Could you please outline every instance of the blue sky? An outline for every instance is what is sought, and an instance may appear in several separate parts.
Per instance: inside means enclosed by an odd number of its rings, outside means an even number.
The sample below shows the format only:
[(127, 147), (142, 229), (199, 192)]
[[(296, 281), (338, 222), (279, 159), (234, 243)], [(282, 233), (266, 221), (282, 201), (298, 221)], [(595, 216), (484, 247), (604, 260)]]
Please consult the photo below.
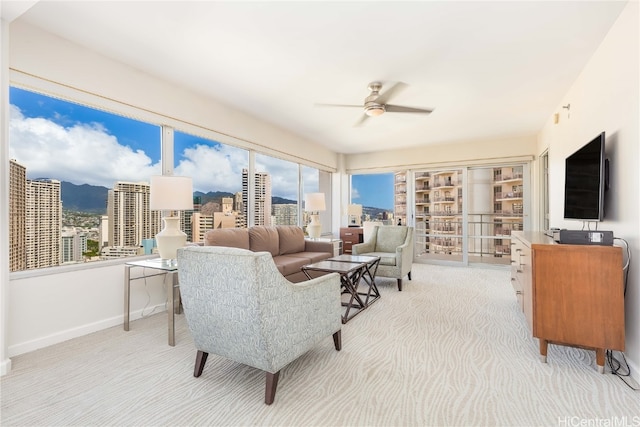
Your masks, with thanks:
[[(80, 184), (98, 185), (112, 188), (115, 181), (148, 182), (149, 176), (160, 173), (160, 126), (143, 122), (13, 87), (10, 88), (10, 157), (26, 167), (28, 178), (50, 178)], [(241, 190), (241, 172), (248, 164), (248, 151), (239, 148), (194, 136), (176, 130), (174, 137), (175, 160), (175, 174), (190, 176), (194, 179), (194, 189), (202, 192), (215, 191), (237, 192)], [(352, 203), (393, 210), (393, 174), (357, 175), (353, 177)], [(273, 195), (296, 200), (298, 188), (291, 184), (298, 181), (297, 164), (264, 155), (256, 155), (256, 170), (269, 172), (272, 177)], [(303, 168), (305, 190), (317, 191), (318, 173), (315, 168)]]
[(393, 210), (394, 204), (394, 173), (386, 173), (382, 174), (352, 175), (352, 203), (360, 204), (364, 206), (381, 208), (389, 210)]

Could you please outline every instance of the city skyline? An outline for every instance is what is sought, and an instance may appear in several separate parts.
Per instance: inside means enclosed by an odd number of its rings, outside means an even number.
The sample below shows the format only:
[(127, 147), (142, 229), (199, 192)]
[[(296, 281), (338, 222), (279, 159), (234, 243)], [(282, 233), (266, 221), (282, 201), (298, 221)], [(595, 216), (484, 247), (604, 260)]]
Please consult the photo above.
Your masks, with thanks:
[[(160, 174), (160, 127), (155, 125), (14, 87), (10, 88), (10, 157), (28, 167), (28, 179), (47, 178), (70, 182), (77, 185), (88, 184), (112, 188), (116, 181), (147, 182), (150, 176)], [(193, 177), (195, 191), (206, 193), (213, 191), (237, 192), (241, 189), (242, 169), (248, 166), (248, 151), (175, 130), (174, 136), (175, 165), (174, 174)], [(393, 210), (393, 174), (354, 175), (351, 201), (365, 206)], [(271, 173), (272, 179), (273, 195), (297, 201), (297, 187), (290, 184), (298, 180), (297, 167), (293, 168), (291, 163), (267, 155), (256, 155), (255, 171)], [(313, 168), (303, 168), (305, 188), (317, 187), (318, 177)], [(109, 159), (109, 161), (87, 162), (86, 159)]]

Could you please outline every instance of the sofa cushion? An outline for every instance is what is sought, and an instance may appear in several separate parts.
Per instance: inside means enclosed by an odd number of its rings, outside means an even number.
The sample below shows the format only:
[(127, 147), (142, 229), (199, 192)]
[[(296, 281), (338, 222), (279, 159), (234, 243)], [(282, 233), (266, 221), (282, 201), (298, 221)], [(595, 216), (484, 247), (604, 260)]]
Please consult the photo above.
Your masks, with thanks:
[(275, 227), (267, 226), (253, 226), (248, 230), (250, 250), (256, 252), (264, 251), (269, 252), (273, 256), (279, 255), (279, 238), (277, 230)]
[(315, 263), (329, 258), (334, 254), (327, 252), (299, 252), (297, 253), (288, 254), (287, 256), (291, 257), (304, 258), (310, 261), (305, 264)]
[(382, 265), (395, 266), (396, 264), (397, 259), (395, 251), (391, 253), (387, 252), (371, 252), (364, 254), (360, 255), (375, 256), (380, 257), (380, 261), (379, 264)]
[(295, 257), (288, 255), (281, 255), (273, 257), (274, 262), (283, 275), (287, 276), (301, 271), (301, 267), (308, 264), (312, 263), (310, 258), (300, 257)]
[(276, 226), (279, 237), (279, 255), (283, 255), (297, 253), (304, 251), (305, 249), (304, 231), (299, 226)]
[(249, 233), (246, 228), (224, 228), (220, 229), (208, 230), (204, 235), (204, 242), (205, 246), (221, 246), (239, 248), (249, 250), (250, 248)]

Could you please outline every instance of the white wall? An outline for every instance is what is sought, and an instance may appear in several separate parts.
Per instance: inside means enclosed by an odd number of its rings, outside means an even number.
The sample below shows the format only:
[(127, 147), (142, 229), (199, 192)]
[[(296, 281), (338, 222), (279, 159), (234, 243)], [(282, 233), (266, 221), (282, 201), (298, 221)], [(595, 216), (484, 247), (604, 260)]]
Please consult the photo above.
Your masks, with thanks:
[(399, 150), (352, 155), (347, 155), (345, 164), (347, 173), (374, 172), (380, 170), (388, 171), (429, 167), (438, 167), (450, 165), (472, 165), (489, 164), (510, 159), (532, 160), (536, 150), (536, 135), (517, 137), (496, 140), (486, 140), (464, 141), (451, 145), (429, 145)]
[[(606, 220), (597, 226), (602, 230), (612, 230), (616, 237), (624, 238), (629, 243), (632, 253), (632, 260), (625, 303), (626, 329), (626, 354), (637, 376), (640, 369), (640, 275), (638, 266), (640, 262), (640, 132), (640, 127), (639, 2), (630, 2), (568, 93), (564, 95), (556, 110), (559, 115), (559, 121), (556, 125), (551, 116), (539, 135), (538, 154), (549, 148), (550, 200), (550, 223), (552, 227), (572, 229), (580, 229), (583, 223), (563, 220), (564, 180), (564, 161), (567, 156), (602, 132), (606, 133), (606, 152), (610, 162), (610, 189), (605, 196)], [(569, 111), (561, 107), (570, 105)]]
[[(9, 357), (21, 354), (103, 329), (123, 324), (124, 314), (124, 260), (88, 265), (86, 269), (77, 270), (67, 267), (57, 267), (39, 270), (36, 276), (29, 272), (14, 273), (9, 285), (10, 304), (8, 316), (7, 335)], [(168, 276), (162, 275), (131, 281), (131, 320), (139, 319), (144, 312), (145, 316), (155, 308), (155, 314), (165, 310), (167, 288), (170, 280)], [(136, 267), (131, 269), (131, 278), (139, 277), (144, 269)], [(153, 274), (154, 270), (146, 270), (148, 274)]]

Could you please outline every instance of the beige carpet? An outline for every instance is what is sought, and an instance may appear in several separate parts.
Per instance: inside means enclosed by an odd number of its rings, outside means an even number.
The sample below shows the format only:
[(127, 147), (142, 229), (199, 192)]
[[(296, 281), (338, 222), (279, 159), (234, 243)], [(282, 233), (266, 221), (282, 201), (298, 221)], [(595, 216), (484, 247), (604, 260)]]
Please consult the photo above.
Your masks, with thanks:
[(597, 374), (594, 352), (551, 345), (547, 364), (539, 363), (537, 341), (532, 338), (517, 305), (507, 270), (414, 265), (413, 280), (405, 283), (403, 292), (398, 292), (393, 280), (381, 280), (382, 299), (343, 327), (343, 351), (335, 352), (330, 336), (322, 344), (282, 370), (274, 405), (264, 405), (264, 373), (211, 355), (201, 378), (192, 377), (195, 354), (183, 317), (178, 315), (176, 348), (167, 346), (166, 317), (164, 313), (134, 322), (129, 333), (116, 327), (12, 359), (13, 371), (2, 379), (2, 426), (89, 425), (134, 426), (240, 425), (327, 426), (528, 425), (640, 425), (640, 396), (612, 374)]

